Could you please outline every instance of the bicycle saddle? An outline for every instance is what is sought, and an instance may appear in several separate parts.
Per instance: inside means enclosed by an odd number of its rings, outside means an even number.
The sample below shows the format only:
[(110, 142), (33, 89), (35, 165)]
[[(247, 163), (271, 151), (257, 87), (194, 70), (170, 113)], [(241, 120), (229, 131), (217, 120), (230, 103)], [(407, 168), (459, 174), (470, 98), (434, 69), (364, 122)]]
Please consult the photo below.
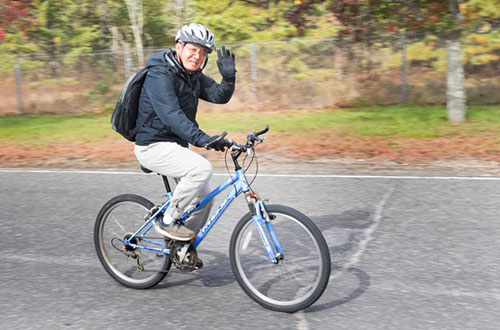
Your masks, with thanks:
[(154, 172), (148, 169), (142, 165), (140, 165), (140, 168), (143, 172), (148, 174)]

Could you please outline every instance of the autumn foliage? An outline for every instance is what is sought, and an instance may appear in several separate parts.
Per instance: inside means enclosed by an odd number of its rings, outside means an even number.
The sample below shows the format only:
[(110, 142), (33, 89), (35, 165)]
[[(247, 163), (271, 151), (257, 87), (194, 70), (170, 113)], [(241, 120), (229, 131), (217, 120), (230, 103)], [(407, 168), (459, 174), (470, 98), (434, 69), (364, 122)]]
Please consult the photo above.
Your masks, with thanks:
[(30, 26), (30, 21), (29, 19), (31, 15), (30, 12), (32, 0), (0, 0), (0, 41), (4, 41), (7, 34), (15, 32), (19, 30), (24, 30)]

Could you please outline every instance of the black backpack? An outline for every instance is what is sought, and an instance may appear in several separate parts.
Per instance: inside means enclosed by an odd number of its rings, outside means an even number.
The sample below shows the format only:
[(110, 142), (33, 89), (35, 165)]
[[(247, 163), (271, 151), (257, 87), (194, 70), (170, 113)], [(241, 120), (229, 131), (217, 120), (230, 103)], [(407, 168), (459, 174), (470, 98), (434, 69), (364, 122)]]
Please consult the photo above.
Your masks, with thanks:
[(130, 76), (122, 90), (119, 98), (111, 117), (111, 125), (114, 130), (131, 142), (135, 142), (135, 138), (138, 130), (146, 124), (151, 119), (155, 112), (153, 112), (138, 126), (135, 125), (138, 117), (139, 107), (139, 101), (142, 88), (148, 71), (152, 67), (146, 67), (139, 70)]

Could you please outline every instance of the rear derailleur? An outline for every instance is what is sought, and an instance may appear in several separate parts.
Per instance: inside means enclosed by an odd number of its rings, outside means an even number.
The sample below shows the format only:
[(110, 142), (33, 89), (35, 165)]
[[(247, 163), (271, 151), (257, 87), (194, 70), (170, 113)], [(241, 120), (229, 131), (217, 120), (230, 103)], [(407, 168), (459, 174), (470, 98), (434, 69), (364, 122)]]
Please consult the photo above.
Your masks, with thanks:
[[(121, 252), (126, 256), (135, 260), (137, 264), (137, 270), (140, 272), (144, 271), (144, 266), (141, 264), (140, 259), (140, 255), (136, 249), (130, 245), (126, 244), (122, 244), (121, 248), (118, 243), (118, 242), (122, 242), (129, 239), (133, 235), (130, 233), (128, 233), (123, 236), (122, 240), (121, 240), (114, 238), (111, 241), (111, 245), (116, 249)], [(138, 244), (139, 240), (139, 238), (135, 237), (129, 242), (133, 244)]]

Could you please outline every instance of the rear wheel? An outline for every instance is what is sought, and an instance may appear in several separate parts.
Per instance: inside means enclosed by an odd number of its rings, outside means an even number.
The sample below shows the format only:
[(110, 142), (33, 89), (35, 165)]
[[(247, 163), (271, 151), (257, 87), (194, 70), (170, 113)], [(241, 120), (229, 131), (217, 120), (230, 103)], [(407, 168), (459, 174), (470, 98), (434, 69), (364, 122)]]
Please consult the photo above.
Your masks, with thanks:
[[(103, 206), (97, 217), (94, 229), (94, 241), (97, 254), (104, 268), (111, 277), (124, 286), (136, 289), (147, 289), (157, 284), (166, 276), (171, 265), (170, 256), (132, 247), (123, 243), (122, 239), (129, 239), (145, 222), (145, 217), (154, 204), (141, 196), (128, 194), (114, 197)], [(160, 243), (164, 248), (167, 243), (164, 237), (150, 231), (155, 237), (148, 237), (148, 240)], [(149, 246), (153, 245), (139, 238), (134, 238), (131, 243)]]
[(272, 225), (283, 251), (281, 260), (276, 264), (271, 262), (259, 233), (250, 213), (246, 214), (238, 223), (232, 235), (230, 245), (230, 260), (233, 272), (241, 288), (255, 301), (268, 309), (285, 312), (295, 312), (311, 305), (322, 295), (328, 283), (331, 269), (330, 255), (325, 239), (315, 224), (307, 217), (301, 213), (289, 207), (278, 205), (265, 205), (266, 210), (270, 216)]

